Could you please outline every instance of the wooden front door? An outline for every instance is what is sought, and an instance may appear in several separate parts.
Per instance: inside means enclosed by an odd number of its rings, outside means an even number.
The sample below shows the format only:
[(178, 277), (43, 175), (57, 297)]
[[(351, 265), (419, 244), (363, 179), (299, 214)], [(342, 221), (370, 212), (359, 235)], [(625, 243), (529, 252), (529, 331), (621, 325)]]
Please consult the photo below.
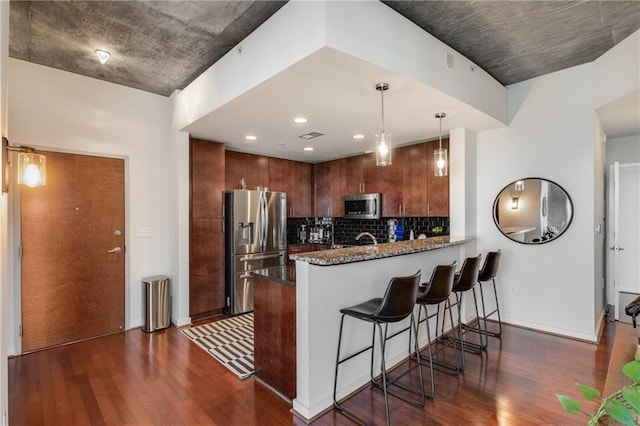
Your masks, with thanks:
[(22, 249), (21, 269), (22, 331), (22, 352), (26, 352), (115, 332), (124, 329), (125, 224), (124, 219), (124, 160), (92, 156), (47, 152), (47, 186), (21, 189), (21, 227)]

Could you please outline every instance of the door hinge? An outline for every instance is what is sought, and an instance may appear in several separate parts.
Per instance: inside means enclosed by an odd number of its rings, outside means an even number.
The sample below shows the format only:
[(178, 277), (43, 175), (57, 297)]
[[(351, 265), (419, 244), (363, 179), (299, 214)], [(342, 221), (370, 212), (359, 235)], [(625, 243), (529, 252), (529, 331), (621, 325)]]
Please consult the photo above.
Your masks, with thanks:
[(18, 250), (18, 256), (21, 260), (23, 256), (23, 246), (21, 245), (19, 245)]
[(19, 336), (22, 336), (23, 334), (23, 327), (21, 323), (19, 326)]

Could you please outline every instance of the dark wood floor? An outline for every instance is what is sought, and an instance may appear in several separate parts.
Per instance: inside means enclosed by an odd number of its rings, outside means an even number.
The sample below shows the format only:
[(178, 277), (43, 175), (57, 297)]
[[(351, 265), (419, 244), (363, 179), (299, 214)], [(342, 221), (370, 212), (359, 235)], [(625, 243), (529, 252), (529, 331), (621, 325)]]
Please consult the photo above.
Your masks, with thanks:
[[(290, 413), (290, 405), (253, 379), (239, 380), (176, 329), (172, 328), (153, 335), (134, 330), (9, 359), (9, 416), (11, 425), (293, 425), (305, 424)], [(599, 345), (576, 341), (506, 326), (502, 340), (491, 338), (488, 352), (481, 355), (468, 354), (464, 375), (454, 377), (441, 373), (436, 373), (436, 398), (421, 409), (390, 396), (393, 425), (439, 424), (446, 425), (474, 424), (479, 425), (553, 425), (586, 424), (586, 418), (567, 415), (556, 400), (555, 392), (577, 396), (576, 382), (603, 387), (616, 324), (607, 322)], [(379, 390), (366, 389), (347, 401), (347, 405), (366, 418), (375, 419), (375, 424), (384, 424), (383, 399)], [(314, 425), (348, 425), (352, 422), (334, 410), (317, 419)]]

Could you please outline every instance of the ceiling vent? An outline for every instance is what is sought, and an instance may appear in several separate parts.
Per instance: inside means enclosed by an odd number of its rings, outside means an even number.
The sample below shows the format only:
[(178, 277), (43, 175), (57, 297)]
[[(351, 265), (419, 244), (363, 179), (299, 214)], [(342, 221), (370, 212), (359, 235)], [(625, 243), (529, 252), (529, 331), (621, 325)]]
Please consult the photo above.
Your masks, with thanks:
[(316, 138), (324, 135), (323, 133), (315, 132), (312, 132), (298, 136), (301, 138), (308, 140)]

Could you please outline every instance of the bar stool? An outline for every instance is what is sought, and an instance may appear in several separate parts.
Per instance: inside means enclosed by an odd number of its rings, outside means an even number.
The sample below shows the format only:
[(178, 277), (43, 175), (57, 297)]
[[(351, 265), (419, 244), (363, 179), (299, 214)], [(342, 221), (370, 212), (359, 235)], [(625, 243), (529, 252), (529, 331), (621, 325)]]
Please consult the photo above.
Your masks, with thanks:
[[(454, 280), (455, 270), (457, 262), (455, 260), (452, 264), (436, 266), (428, 283), (421, 285), (416, 301), (419, 309), (418, 313), (417, 330), (418, 332), (421, 321), (426, 323), (427, 343), (429, 355), (427, 359), (421, 358), (422, 366), (427, 362), (430, 369), (431, 387), (431, 392), (428, 397), (433, 398), (435, 392), (434, 367), (445, 372), (452, 374), (459, 374), (461, 365), (458, 354), (457, 348), (454, 347), (456, 362), (455, 366), (444, 361), (434, 358), (434, 354), (431, 343), (432, 342), (429, 321), (431, 318), (436, 317), (436, 339), (439, 320), (440, 304), (448, 299), (452, 291)], [(436, 312), (429, 315), (427, 306), (437, 306)], [(453, 317), (450, 311), (450, 319), (453, 325)], [(424, 319), (421, 319), (422, 312), (424, 309)], [(416, 332), (416, 340), (419, 338)]]
[[(383, 390), (385, 402), (386, 425), (390, 425), (390, 419), (388, 395), (390, 393), (418, 406), (424, 407), (426, 399), (422, 371), (418, 352), (417, 364), (410, 369), (417, 368), (419, 372), (420, 388), (417, 389), (407, 385), (401, 386), (421, 395), (421, 399), (417, 400), (388, 388), (390, 384), (401, 385), (395, 380), (388, 380), (385, 365), (385, 355), (386, 341), (407, 330), (406, 328), (397, 332), (390, 336), (387, 335), (388, 323), (395, 323), (411, 317), (410, 326), (415, 331), (416, 325), (413, 313), (419, 285), (421, 270), (415, 274), (405, 277), (395, 277), (391, 279), (383, 298), (374, 298), (360, 304), (344, 308), (340, 310), (342, 314), (340, 326), (333, 392), (334, 407), (360, 424), (367, 424), (367, 422), (353, 412), (338, 404), (336, 397), (339, 365), (371, 349), (371, 383)], [(340, 359), (340, 352), (345, 315), (373, 324), (372, 344), (352, 354)], [(378, 383), (373, 376), (373, 364), (376, 328), (378, 329), (380, 341), (380, 364), (382, 380)], [(417, 340), (414, 349), (418, 350)], [(381, 324), (385, 325), (383, 333)]]
[[(455, 295), (456, 302), (452, 304), (448, 298), (445, 305), (445, 310), (449, 310), (456, 306), (458, 311), (458, 336), (450, 337), (449, 339), (460, 344), (462, 356), (462, 367), (464, 368), (465, 361), (464, 356), (465, 351), (480, 353), (486, 348), (486, 342), (482, 338), (486, 339), (486, 335), (480, 334), (480, 344), (476, 344), (465, 340), (463, 330), (461, 315), (462, 297), (463, 293), (472, 290), (474, 304), (476, 312), (476, 318), (480, 318), (479, 316), (478, 307), (475, 289), (475, 285), (478, 281), (478, 277), (481, 259), (481, 255), (474, 257), (469, 257), (464, 260), (461, 270), (456, 274), (452, 291)], [(444, 333), (444, 322), (441, 329)]]
[[(501, 250), (499, 249), (496, 251), (492, 251), (487, 254), (484, 264), (481, 270), (480, 270), (478, 279), (480, 291), (482, 306), (484, 326), (484, 335), (495, 337), (500, 337), (502, 333), (502, 325), (499, 304), (496, 287), (495, 279), (499, 268), (501, 257)], [(483, 293), (482, 284), (489, 281), (492, 282), (496, 308), (490, 312), (486, 314), (485, 303)], [(487, 319), (492, 315), (497, 313), (499, 332), (489, 332), (487, 326)], [(479, 329), (471, 329), (474, 331), (481, 331)]]

